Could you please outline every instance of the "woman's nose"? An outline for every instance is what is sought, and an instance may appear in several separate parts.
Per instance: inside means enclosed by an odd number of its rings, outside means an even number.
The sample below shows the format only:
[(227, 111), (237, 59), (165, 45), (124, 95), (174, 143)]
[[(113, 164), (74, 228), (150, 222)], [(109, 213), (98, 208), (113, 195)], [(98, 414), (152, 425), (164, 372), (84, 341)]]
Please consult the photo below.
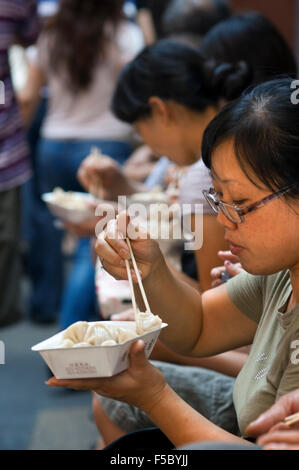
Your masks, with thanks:
[(217, 219), (218, 223), (225, 227), (226, 229), (230, 230), (234, 230), (237, 228), (237, 224), (229, 220), (224, 213), (220, 210), (217, 216)]

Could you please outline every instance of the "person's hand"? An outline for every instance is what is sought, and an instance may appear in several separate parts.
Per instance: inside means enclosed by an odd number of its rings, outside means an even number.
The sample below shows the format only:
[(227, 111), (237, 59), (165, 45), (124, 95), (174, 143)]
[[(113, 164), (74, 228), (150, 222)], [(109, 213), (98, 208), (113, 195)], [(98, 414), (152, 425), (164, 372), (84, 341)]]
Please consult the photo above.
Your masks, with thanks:
[(111, 398), (131, 404), (145, 411), (150, 411), (155, 404), (160, 401), (166, 389), (167, 385), (161, 372), (151, 364), (145, 356), (144, 349), (144, 342), (138, 339), (132, 346), (130, 350), (130, 367), (124, 372), (108, 378), (96, 378), (59, 380), (53, 377), (46, 382), (49, 385), (55, 387), (64, 387), (79, 390), (90, 390), (95, 392), (102, 396)]
[(111, 315), (110, 320), (113, 321), (135, 321), (135, 314), (133, 309), (132, 308), (125, 311), (115, 314)]
[(290, 426), (283, 422), (286, 417), (299, 411), (299, 389), (298, 389), (283, 396), (270, 408), (247, 427), (246, 431), (246, 435), (253, 437), (258, 437), (257, 443), (267, 449), (287, 449), (292, 450), (299, 449), (299, 427), (298, 423)]
[(298, 424), (291, 427), (284, 423), (280, 423), (271, 428), (269, 432), (263, 435), (258, 438), (257, 443), (259, 445), (266, 450), (299, 450), (299, 429)]
[[(159, 247), (159, 244), (154, 240), (149, 239), (148, 235), (140, 231), (133, 240), (134, 227), (126, 212), (122, 212), (117, 218), (112, 220), (108, 223), (107, 227), (98, 237), (96, 244), (96, 252), (100, 259), (104, 269), (116, 279), (128, 279), (125, 260), (130, 258), (130, 252), (125, 238), (128, 236), (131, 240), (131, 246), (142, 278), (145, 279), (151, 273), (159, 271), (160, 264), (164, 259)], [(137, 282), (137, 278), (134, 270), (131, 269), (133, 282)]]
[(116, 200), (118, 195), (123, 193), (126, 194), (125, 190), (126, 184), (126, 179), (123, 174), (122, 167), (114, 160), (110, 157), (96, 152), (93, 152), (83, 160), (78, 170), (77, 177), (81, 185), (88, 191), (100, 198), (107, 199)]
[(243, 271), (243, 269), (238, 257), (234, 255), (229, 251), (219, 251), (218, 256), (224, 261), (224, 265), (216, 267), (211, 270), (211, 274), (212, 282), (210, 286), (215, 287), (222, 284), (221, 273), (228, 273), (232, 278), (238, 274)]

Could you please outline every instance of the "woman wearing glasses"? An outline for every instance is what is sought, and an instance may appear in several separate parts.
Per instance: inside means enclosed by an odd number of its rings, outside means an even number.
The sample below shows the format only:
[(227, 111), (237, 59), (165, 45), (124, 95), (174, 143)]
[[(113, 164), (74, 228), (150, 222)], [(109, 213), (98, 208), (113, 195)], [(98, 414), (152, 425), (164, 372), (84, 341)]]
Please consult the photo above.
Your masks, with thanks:
[[(51, 378), (50, 385), (93, 390), (99, 394), (123, 401), (142, 409), (175, 447), (197, 441), (246, 442), (239, 436), (246, 436), (247, 426), (282, 396), (298, 387), (299, 364), (294, 353), (299, 337), (299, 184), (299, 107), (291, 102), (291, 79), (286, 78), (267, 82), (258, 86), (238, 100), (226, 106), (207, 127), (203, 141), (203, 159), (211, 171), (214, 189), (204, 193), (217, 214), (233, 253), (238, 255), (246, 271), (226, 283), (201, 295), (198, 291), (171, 275), (155, 240), (132, 240), (133, 249), (153, 311), (169, 325), (160, 336), (167, 345), (180, 353), (198, 357), (211, 355), (253, 343), (248, 360), (237, 378), (234, 389), (234, 400), (240, 432), (234, 435), (222, 429), (189, 406), (169, 387), (161, 373), (145, 358), (142, 341), (136, 341), (131, 350), (131, 364), (128, 370), (112, 378), (60, 381)], [(126, 279), (124, 260), (130, 256), (125, 241), (118, 236), (120, 227), (126, 214), (122, 214), (117, 221), (113, 221), (98, 240), (97, 252), (105, 268), (117, 278)], [(140, 309), (145, 308), (139, 298)]]

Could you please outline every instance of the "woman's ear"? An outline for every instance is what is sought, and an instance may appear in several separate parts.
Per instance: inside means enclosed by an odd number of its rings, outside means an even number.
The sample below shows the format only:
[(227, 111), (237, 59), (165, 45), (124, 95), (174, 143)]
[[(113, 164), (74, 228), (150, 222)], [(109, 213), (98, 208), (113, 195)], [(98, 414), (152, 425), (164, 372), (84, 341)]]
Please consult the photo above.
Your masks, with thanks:
[(151, 115), (154, 119), (158, 119), (161, 122), (166, 126), (170, 124), (171, 118), (171, 114), (170, 109), (167, 103), (166, 103), (158, 97), (154, 96), (149, 98), (149, 104), (151, 108)]

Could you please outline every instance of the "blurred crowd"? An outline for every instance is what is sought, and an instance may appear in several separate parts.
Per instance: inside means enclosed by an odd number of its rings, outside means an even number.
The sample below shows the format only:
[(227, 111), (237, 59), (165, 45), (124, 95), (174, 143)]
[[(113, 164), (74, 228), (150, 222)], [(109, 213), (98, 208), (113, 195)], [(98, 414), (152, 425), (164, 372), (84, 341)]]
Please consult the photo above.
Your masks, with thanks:
[[(147, 429), (151, 448), (178, 447), (200, 441), (192, 447), (200, 449), (203, 441), (225, 442), (238, 448), (248, 448), (250, 435), (257, 439), (254, 449), (299, 448), (299, 425), (289, 426), (283, 419), (299, 410), (299, 369), (287, 361), (291, 341), (296, 340), (298, 309), (298, 248), (294, 239), (298, 223), (296, 210), (287, 214), (288, 204), (298, 204), (298, 167), (294, 156), (298, 150), (298, 108), (290, 110), (286, 91), (297, 74), (296, 60), (290, 46), (270, 20), (256, 11), (233, 13), (227, 0), (62, 0), (58, 1), (0, 0), (0, 77), (5, 87), (5, 103), (0, 105), (0, 328), (14, 324), (26, 314), (33, 323), (57, 323), (60, 331), (77, 321), (110, 320), (134, 320), (127, 276), (120, 263), (124, 247), (112, 241), (119, 222), (112, 219), (98, 238), (95, 230), (102, 216), (93, 215), (81, 222), (57, 218), (43, 197), (56, 189), (93, 195), (98, 205), (106, 201), (115, 205), (119, 196), (150, 202), (163, 194), (169, 204), (176, 203), (190, 219), (191, 231), (202, 229), (202, 247), (185, 251), (184, 240), (133, 245), (155, 314), (165, 313), (170, 332), (156, 343), (149, 363), (138, 346), (133, 349), (128, 377), (111, 389), (100, 382), (79, 382), (73, 387), (91, 390), (94, 416), (101, 438), (96, 447), (136, 445), (138, 433)], [(230, 235), (243, 226), (256, 208), (265, 211), (262, 227), (272, 232), (267, 247), (257, 220), (250, 234), (243, 234), (244, 243), (255, 240), (250, 261), (246, 257), (240, 239)], [(263, 206), (287, 192), (290, 197), (279, 210), (289, 225), (282, 238), (272, 230), (270, 215)], [(29, 285), (29, 298), (25, 309), (20, 284), (25, 275)], [(247, 192), (227, 188), (223, 182), (234, 177)], [(233, 148), (237, 158), (219, 163), (214, 154), (229, 155)], [(171, 389), (168, 405), (163, 402), (166, 393), (162, 375)], [(166, 417), (176, 411), (177, 432)], [(143, 380), (150, 385), (148, 395), (140, 391)], [(276, 264), (272, 264), (271, 253), (278, 253)], [(223, 145), (235, 138), (230, 150)], [(133, 444), (126, 438), (133, 432)]]

